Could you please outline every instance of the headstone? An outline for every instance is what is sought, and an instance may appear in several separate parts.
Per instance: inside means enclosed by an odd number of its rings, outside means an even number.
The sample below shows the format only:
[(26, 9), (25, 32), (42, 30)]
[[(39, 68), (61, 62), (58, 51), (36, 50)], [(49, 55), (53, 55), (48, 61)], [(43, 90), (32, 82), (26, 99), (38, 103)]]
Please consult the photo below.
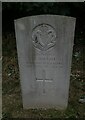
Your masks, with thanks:
[[(24, 0), (24, 2), (57, 2), (55, 1), (57, 0)], [(23, 0), (3, 0), (3, 2), (23, 2)], [(61, 0), (61, 2), (64, 2), (64, 0), (63, 1)], [(59, 0), (57, 1), (58, 3)], [(77, 0), (76, 1), (77, 3)]]
[(2, 4), (0, 0), (0, 120), (1, 120), (2, 116)]
[(39, 16), (34, 16), (26, 17), (15, 20), (15, 27), (16, 37), (18, 56), (20, 73), (21, 83), (22, 92), (23, 106), (25, 109), (32, 108), (49, 108), (64, 109), (66, 108), (68, 103), (69, 89), (70, 73), (71, 69), (71, 65), (72, 53), (74, 37), (75, 23), (75, 18), (71, 17), (56, 15), (37, 15)]

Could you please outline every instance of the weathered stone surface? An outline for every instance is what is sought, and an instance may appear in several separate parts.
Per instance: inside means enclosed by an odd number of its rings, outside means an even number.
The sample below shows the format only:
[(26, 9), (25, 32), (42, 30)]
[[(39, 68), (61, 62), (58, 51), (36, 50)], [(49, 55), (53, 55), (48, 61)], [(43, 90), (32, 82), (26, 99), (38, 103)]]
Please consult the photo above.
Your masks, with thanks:
[(2, 117), (2, 3), (0, 1), (0, 120)]
[(69, 91), (70, 71), (71, 65), (72, 53), (74, 36), (75, 24), (75, 18), (71, 17), (62, 16), (56, 15), (39, 15), (37, 16), (26, 17), (19, 19), (15, 20), (15, 24), (16, 38), (18, 55), (20, 72), (21, 84), (22, 91), (23, 107), (26, 108), (50, 108), (54, 107), (58, 109), (63, 109), (67, 107)]
[(84, 2), (84, 0), (0, 0), (3, 2)]

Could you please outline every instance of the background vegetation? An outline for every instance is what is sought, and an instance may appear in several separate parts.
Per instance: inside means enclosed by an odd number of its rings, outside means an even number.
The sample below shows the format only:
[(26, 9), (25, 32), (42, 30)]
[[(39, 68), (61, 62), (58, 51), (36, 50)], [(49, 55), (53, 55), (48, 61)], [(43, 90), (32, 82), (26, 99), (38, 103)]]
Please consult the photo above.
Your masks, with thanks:
[[(79, 100), (81, 97), (85, 96), (85, 3), (26, 3), (20, 2), (22, 3), (15, 2), (17, 3), (12, 3), (8, 2), (10, 3), (3, 3), (3, 50), (3, 119), (16, 118), (63, 118), (85, 118), (85, 103), (80, 103)], [(34, 15), (39, 15), (42, 14), (52, 14), (69, 16), (76, 17), (76, 23), (75, 38), (72, 62), (71, 78), (70, 87), (69, 101), (68, 108), (64, 111), (58, 111), (55, 109), (47, 109), (41, 110), (43, 109), (36, 110), (38, 109), (23, 110), (22, 105), (22, 101), (20, 85), (20, 80), (19, 73), (17, 56), (16, 43), (14, 28), (14, 19), (16, 19), (22, 17)]]

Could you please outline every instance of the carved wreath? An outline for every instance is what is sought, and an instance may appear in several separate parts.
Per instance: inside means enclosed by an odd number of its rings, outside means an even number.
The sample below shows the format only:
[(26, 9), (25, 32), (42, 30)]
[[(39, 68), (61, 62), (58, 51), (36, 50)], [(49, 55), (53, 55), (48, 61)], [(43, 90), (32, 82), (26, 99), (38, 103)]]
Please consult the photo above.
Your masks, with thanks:
[(51, 26), (47, 24), (41, 24), (39, 25), (33, 29), (32, 35), (33, 43), (34, 47), (40, 50), (45, 51), (51, 48), (55, 45), (56, 41), (56, 34), (55, 29)]

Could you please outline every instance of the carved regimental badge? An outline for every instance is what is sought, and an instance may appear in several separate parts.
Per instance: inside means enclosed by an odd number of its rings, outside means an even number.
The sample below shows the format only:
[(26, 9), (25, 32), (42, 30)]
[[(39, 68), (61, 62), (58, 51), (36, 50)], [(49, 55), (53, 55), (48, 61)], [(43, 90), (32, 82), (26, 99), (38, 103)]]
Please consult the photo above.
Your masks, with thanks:
[(47, 24), (41, 24), (37, 26), (33, 29), (32, 36), (33, 44), (35, 47), (36, 48), (40, 50), (45, 51), (53, 47), (54, 47), (54, 46), (56, 42), (56, 34), (55, 29), (51, 26)]

